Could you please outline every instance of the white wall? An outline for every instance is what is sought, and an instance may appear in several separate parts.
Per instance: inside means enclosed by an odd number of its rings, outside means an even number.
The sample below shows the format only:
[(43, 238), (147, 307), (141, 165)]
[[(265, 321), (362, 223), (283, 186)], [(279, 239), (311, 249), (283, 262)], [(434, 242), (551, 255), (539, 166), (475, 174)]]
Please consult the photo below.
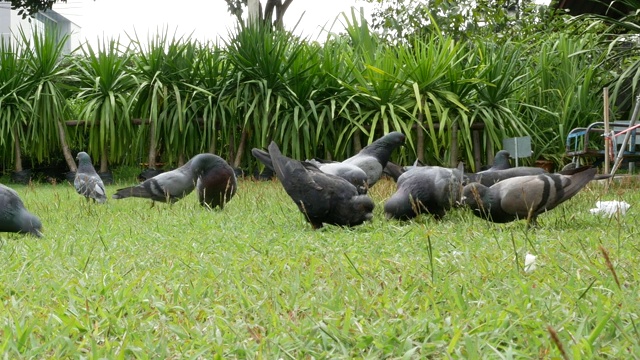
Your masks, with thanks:
[[(18, 11), (11, 10), (10, 6), (10, 2), (0, 1), (0, 36), (5, 40), (20, 36), (20, 28), (27, 37), (31, 37), (33, 26), (42, 27), (42, 22), (33, 18), (29, 22), (29, 19), (23, 19), (18, 15)], [(70, 34), (69, 38), (65, 44), (64, 49), (64, 53), (69, 53), (79, 46), (79, 41), (78, 41), (80, 30), (78, 26), (54, 11), (50, 10), (41, 14), (41, 16), (45, 17), (57, 23), (62, 34)]]

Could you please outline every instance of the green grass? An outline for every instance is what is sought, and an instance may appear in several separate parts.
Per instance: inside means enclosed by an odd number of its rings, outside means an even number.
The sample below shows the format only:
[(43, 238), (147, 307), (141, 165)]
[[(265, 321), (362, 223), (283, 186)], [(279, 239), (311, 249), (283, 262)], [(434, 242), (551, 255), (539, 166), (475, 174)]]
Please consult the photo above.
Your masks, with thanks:
[[(352, 229), (329, 226), (314, 232), (277, 182), (241, 181), (239, 192), (223, 211), (208, 212), (198, 205), (194, 193), (172, 206), (136, 199), (111, 200), (105, 205), (86, 203), (69, 184), (16, 186), (28, 209), (43, 219), (45, 239), (0, 232), (0, 351), (6, 358), (346, 358), (561, 358), (560, 344), (569, 358), (640, 358), (639, 244), (639, 211), (634, 205), (624, 218), (602, 219), (588, 213), (597, 200), (623, 199), (633, 205), (640, 199), (638, 183), (621, 184), (606, 192), (595, 183), (564, 205), (539, 218), (540, 227), (528, 231), (524, 222), (496, 225), (475, 217), (463, 209), (452, 211), (440, 223), (425, 215), (412, 222), (387, 221), (382, 214), (383, 201), (395, 191), (395, 184), (385, 181), (371, 189), (376, 204), (375, 221)], [(523, 268), (526, 253), (537, 255), (537, 270), (527, 273)], [(612, 265), (609, 269), (601, 248), (607, 249)], [(559, 341), (551, 340), (550, 327)], [(119, 186), (108, 186), (109, 195)]]

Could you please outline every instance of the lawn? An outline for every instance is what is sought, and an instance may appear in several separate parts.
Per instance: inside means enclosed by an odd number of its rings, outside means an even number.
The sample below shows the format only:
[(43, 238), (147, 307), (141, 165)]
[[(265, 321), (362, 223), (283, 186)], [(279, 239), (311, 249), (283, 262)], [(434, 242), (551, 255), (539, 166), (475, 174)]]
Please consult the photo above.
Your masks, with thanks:
[[(68, 183), (15, 186), (29, 210), (43, 219), (44, 239), (0, 232), (0, 352), (7, 358), (293, 358), (563, 358), (640, 358), (639, 219), (640, 184), (628, 181), (607, 190), (595, 182), (565, 204), (539, 217), (540, 227), (528, 230), (525, 223), (491, 224), (462, 209), (453, 210), (439, 222), (426, 215), (410, 222), (386, 221), (381, 211), (385, 200), (395, 191), (395, 184), (384, 180), (370, 191), (376, 205), (374, 222), (353, 228), (326, 227), (313, 232), (278, 182), (241, 181), (236, 195), (223, 211), (208, 211), (197, 204), (195, 192), (172, 206), (138, 199), (110, 200), (104, 205), (86, 203)], [(633, 205), (625, 217), (603, 219), (588, 213), (597, 200), (625, 200)], [(525, 255), (537, 255), (535, 271), (524, 271)], [(121, 184), (107, 188), (111, 196)]]

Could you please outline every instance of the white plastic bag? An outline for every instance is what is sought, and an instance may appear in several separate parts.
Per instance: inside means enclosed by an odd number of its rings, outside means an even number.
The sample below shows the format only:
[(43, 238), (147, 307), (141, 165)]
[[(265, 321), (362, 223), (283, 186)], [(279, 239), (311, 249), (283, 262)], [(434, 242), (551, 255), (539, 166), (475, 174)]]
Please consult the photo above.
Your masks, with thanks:
[(610, 217), (614, 216), (618, 211), (621, 215), (625, 215), (627, 210), (630, 208), (630, 204), (626, 203), (627, 202), (614, 200), (612, 201), (600, 201), (596, 202), (596, 208), (590, 209), (591, 214), (597, 214)]

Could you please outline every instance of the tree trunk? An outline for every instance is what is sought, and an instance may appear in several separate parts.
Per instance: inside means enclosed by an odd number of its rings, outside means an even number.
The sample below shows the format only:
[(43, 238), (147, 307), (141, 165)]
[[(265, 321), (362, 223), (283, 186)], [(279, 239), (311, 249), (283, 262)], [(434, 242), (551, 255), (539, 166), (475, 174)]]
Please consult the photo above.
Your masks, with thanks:
[(245, 148), (248, 135), (248, 131), (246, 129), (242, 132), (240, 141), (233, 165), (233, 167), (237, 168), (240, 167), (242, 157), (244, 152), (244, 148)]
[(178, 165), (179, 167), (184, 165), (185, 163), (185, 157), (184, 152), (181, 151), (179, 154), (178, 159)]
[(472, 168), (476, 171), (480, 170), (480, 165), (482, 160), (481, 139), (481, 135), (480, 130), (472, 130), (472, 142), (474, 158), (473, 159), (474, 163)]
[(235, 159), (235, 131), (232, 131), (230, 135), (231, 135), (229, 139), (229, 148), (228, 146), (229, 152), (228, 157), (228, 161), (230, 164), (233, 162), (231, 161)]
[(156, 165), (157, 147), (157, 143), (155, 134), (156, 130), (156, 125), (155, 121), (152, 120), (150, 123), (150, 136), (149, 134), (150, 140), (149, 150), (148, 163), (148, 168), (151, 169), (156, 169)]
[(487, 164), (493, 164), (494, 160), (494, 154), (493, 143), (492, 139), (489, 135), (485, 133), (487, 138), (486, 146), (486, 150), (487, 158), (486, 157)]
[[(285, 13), (292, 1), (293, 0), (285, 0), (284, 3), (280, 0), (268, 0), (265, 7), (265, 16), (264, 20), (269, 23), (279, 28), (283, 28), (284, 24), (283, 19)], [(276, 15), (274, 20), (273, 16), (274, 11)]]
[(248, 0), (247, 4), (248, 12), (248, 24), (251, 25), (257, 24), (258, 22), (261, 18), (260, 9), (260, 4), (259, 0)]
[(360, 130), (358, 130), (354, 133), (353, 140), (353, 146), (354, 154), (357, 154), (362, 148), (362, 146), (360, 136)]
[(15, 157), (15, 172), (19, 172), (23, 171), (23, 166), (21, 156), (20, 140), (18, 136), (18, 132), (14, 127), (13, 132), (14, 141)]
[(77, 172), (77, 167), (74, 159), (72, 155), (69, 147), (66, 141), (66, 132), (63, 124), (61, 121), (57, 121), (58, 130), (58, 134), (63, 154), (66, 162), (71, 172)]
[(417, 132), (417, 143), (416, 147), (417, 155), (417, 160), (422, 163), (424, 164), (424, 143), (425, 139), (424, 130), (422, 126), (423, 117), (423, 113), (421, 111), (418, 115)]
[(209, 149), (209, 153), (215, 154), (217, 149), (217, 138), (215, 130), (212, 138)]
[(100, 173), (107, 173), (108, 171), (108, 151), (106, 146), (104, 146), (102, 150), (100, 162)]
[(451, 129), (451, 138), (450, 149), (449, 166), (453, 168), (457, 166), (458, 152), (458, 123), (456, 119), (452, 124)]

